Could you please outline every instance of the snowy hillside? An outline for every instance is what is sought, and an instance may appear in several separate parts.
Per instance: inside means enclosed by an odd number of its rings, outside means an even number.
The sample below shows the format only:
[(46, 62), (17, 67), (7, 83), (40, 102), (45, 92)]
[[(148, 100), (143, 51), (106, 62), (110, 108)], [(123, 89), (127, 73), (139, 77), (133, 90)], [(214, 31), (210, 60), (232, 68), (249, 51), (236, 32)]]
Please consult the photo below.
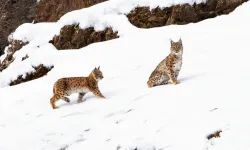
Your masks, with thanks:
[[(174, 2), (167, 4), (159, 0), (154, 3), (148, 0), (126, 1), (111, 0), (107, 2), (85, 9), (69, 13), (64, 16), (56, 23), (24, 24), (17, 29), (13, 36), (13, 38), (31, 42), (14, 55), (15, 60), (7, 69), (0, 73), (0, 150), (99, 150), (131, 150), (163, 150), (250, 150), (250, 123), (248, 119), (250, 112), (249, 105), (250, 65), (249, 53), (250, 2), (245, 3), (230, 14), (207, 20), (194, 24), (190, 24), (181, 26), (173, 25), (165, 27), (149, 29), (140, 29), (131, 25), (125, 16), (117, 13), (125, 13), (137, 5), (164, 6), (171, 6)], [(87, 76), (94, 67), (100, 65), (104, 78), (99, 84), (101, 92), (108, 99), (99, 99), (89, 92), (84, 98), (85, 102), (77, 104), (77, 94), (70, 96), (71, 102), (58, 101), (59, 110), (52, 110), (49, 101), (53, 93), (53, 84), (58, 78), (76, 76)], [(79, 21), (81, 29), (93, 25), (97, 31), (111, 25), (119, 34), (120, 38), (114, 40), (92, 44), (79, 50), (71, 50), (57, 51), (53, 45), (47, 42), (55, 35), (59, 33), (61, 27), (66, 24), (71, 24)], [(179, 78), (181, 83), (177, 85), (171, 84), (148, 89), (147, 82), (149, 76), (158, 63), (170, 53), (170, 37), (176, 42), (181, 36), (184, 48), (183, 63)], [(55, 67), (44, 77), (14, 86), (7, 86), (12, 79), (16, 79), (19, 75), (34, 71), (32, 67), (41, 64)], [(222, 129), (221, 137), (207, 140), (207, 135)], [(20, 61), (27, 53), (29, 57), (24, 61)], [(6, 56), (1, 56), (1, 60)]]

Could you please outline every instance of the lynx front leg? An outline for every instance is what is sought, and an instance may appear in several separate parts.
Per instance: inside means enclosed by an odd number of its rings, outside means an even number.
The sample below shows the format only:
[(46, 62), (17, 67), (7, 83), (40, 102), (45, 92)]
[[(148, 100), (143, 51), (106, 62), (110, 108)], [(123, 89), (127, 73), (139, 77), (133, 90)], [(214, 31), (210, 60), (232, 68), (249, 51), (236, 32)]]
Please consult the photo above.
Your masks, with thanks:
[(180, 82), (177, 78), (178, 78), (179, 72), (178, 70), (175, 74), (175, 78), (177, 82), (178, 85)]
[(175, 77), (177, 80), (179, 73), (178, 69), (175, 73)]
[(92, 90), (92, 92), (93, 94), (100, 98), (104, 99), (105, 98), (99, 90), (98, 87)]
[(168, 75), (170, 79), (170, 81), (172, 84), (176, 84), (175, 85), (180, 83), (176, 78), (176, 77), (175, 73), (171, 70), (168, 70)]
[(80, 103), (82, 102), (82, 99), (86, 93), (79, 93), (77, 102)]

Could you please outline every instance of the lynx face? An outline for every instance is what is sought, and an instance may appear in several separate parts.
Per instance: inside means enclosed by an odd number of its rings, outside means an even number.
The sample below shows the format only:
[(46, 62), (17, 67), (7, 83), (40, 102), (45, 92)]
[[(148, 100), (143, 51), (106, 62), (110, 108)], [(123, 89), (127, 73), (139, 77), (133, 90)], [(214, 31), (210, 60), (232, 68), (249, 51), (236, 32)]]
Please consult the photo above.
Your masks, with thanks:
[(99, 67), (94, 69), (93, 72), (92, 72), (95, 79), (95, 80), (99, 81), (103, 79), (104, 78), (102, 73), (100, 69), (100, 65)]
[(182, 40), (181, 39), (177, 42), (175, 42), (171, 40), (171, 53), (176, 54), (177, 55), (182, 54), (183, 50)]

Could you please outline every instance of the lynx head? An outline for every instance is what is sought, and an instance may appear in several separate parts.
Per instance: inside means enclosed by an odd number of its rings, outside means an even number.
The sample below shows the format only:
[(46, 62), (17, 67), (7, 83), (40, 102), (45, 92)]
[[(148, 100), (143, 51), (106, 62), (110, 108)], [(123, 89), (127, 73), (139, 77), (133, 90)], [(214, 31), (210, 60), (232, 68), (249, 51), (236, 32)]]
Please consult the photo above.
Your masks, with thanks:
[(170, 38), (171, 44), (171, 53), (175, 54), (176, 55), (182, 55), (183, 51), (183, 47), (181, 37), (178, 42), (171, 41), (173, 40), (171, 39)]
[(99, 81), (103, 79), (103, 75), (101, 71), (100, 70), (100, 65), (97, 69), (96, 66), (92, 72), (92, 75), (95, 80), (98, 81)]

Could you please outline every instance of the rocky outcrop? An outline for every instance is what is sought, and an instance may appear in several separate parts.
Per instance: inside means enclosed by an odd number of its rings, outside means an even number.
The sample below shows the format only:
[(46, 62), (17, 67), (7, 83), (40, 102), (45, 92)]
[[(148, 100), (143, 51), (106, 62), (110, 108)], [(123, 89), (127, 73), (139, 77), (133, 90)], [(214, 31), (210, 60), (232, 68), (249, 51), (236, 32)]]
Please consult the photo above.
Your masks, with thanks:
[[(216, 5), (216, 9), (217, 13), (222, 14), (227, 14), (231, 12), (238, 6), (247, 1), (249, 0), (218, 0)], [(217, 0), (209, 0), (211, 4), (212, 3), (216, 3), (215, 1)]]
[(227, 14), (231, 12), (237, 7), (248, 0), (208, 0), (206, 4), (195, 4), (191, 6), (192, 5), (186, 4), (182, 5), (178, 5), (166, 8), (157, 8), (153, 9), (150, 11), (149, 7), (138, 7), (131, 11), (127, 16), (132, 24), (140, 28), (146, 28), (159, 27), (173, 24), (177, 24), (181, 25), (191, 23), (195, 23), (204, 20), (204, 19), (213, 18), (220, 15)]
[(26, 82), (36, 79), (37, 79), (47, 74), (53, 67), (54, 66), (48, 67), (46, 67), (42, 65), (40, 65), (36, 67), (32, 67), (35, 69), (35, 72), (31, 73), (27, 73), (25, 77), (24, 78), (21, 74), (16, 80), (10, 82), (12, 83), (8, 84), (11, 86)]
[(0, 57), (4, 52), (4, 48), (8, 45), (8, 36), (20, 25), (24, 23), (31, 22), (33, 21), (34, 17), (35, 7), (37, 3), (37, 0), (0, 0)]
[(209, 140), (213, 138), (217, 138), (221, 137), (221, 134), (222, 130), (217, 130), (219, 131), (216, 131), (210, 134), (208, 134), (206, 138)]
[[(78, 49), (86, 46), (93, 43), (98, 42), (111, 40), (117, 38), (119, 38), (118, 33), (119, 32), (113, 32), (112, 28), (106, 28), (105, 30), (101, 31), (95, 31), (93, 27), (85, 28), (87, 29), (80, 29), (78, 25), (69, 25), (62, 28), (59, 36), (55, 36), (50, 42), (51, 43), (59, 50), (70, 49)], [(14, 61), (14, 57), (13, 56), (15, 52), (19, 50), (29, 42), (22, 43), (24, 42), (17, 40), (13, 40), (11, 44), (7, 48), (7, 55), (4, 60), (0, 63), (0, 72), (1, 72), (5, 69)], [(28, 58), (28, 56), (26, 56), (21, 59), (24, 60)]]
[(89, 7), (98, 3), (106, 1), (107, 0), (40, 0), (40, 2), (38, 6), (37, 6), (35, 18), (35, 22), (55, 22), (60, 19), (60, 17), (67, 13), (68, 12), (75, 10), (84, 8)]
[(58, 50), (71, 49), (78, 49), (84, 47), (88, 45), (96, 42), (107, 41), (113, 39), (118, 38), (118, 32), (113, 32), (112, 28), (106, 28), (105, 30), (101, 31), (95, 31), (93, 27), (91, 27), (84, 29), (80, 29), (78, 25), (67, 25), (62, 28), (59, 36), (55, 36), (52, 41), (50, 41)]
[(3, 62), (0, 63), (0, 72), (1, 72), (9, 66), (14, 60), (13, 54), (17, 51), (21, 49), (24, 46), (28, 44), (28, 42), (23, 43), (23, 42), (18, 40), (14, 40), (8, 48), (7, 46), (7, 55), (3, 61)]
[(58, 20), (62, 16), (68, 12), (75, 10), (80, 9), (94, 5), (101, 2), (105, 1), (107, 0), (42, 0), (38, 3), (37, 4), (37, 0), (0, 0), (0, 53), (0, 57), (4, 52), (4, 48), (9, 45), (8, 40), (8, 36), (20, 25), (24, 23), (39, 22), (54, 22)]

